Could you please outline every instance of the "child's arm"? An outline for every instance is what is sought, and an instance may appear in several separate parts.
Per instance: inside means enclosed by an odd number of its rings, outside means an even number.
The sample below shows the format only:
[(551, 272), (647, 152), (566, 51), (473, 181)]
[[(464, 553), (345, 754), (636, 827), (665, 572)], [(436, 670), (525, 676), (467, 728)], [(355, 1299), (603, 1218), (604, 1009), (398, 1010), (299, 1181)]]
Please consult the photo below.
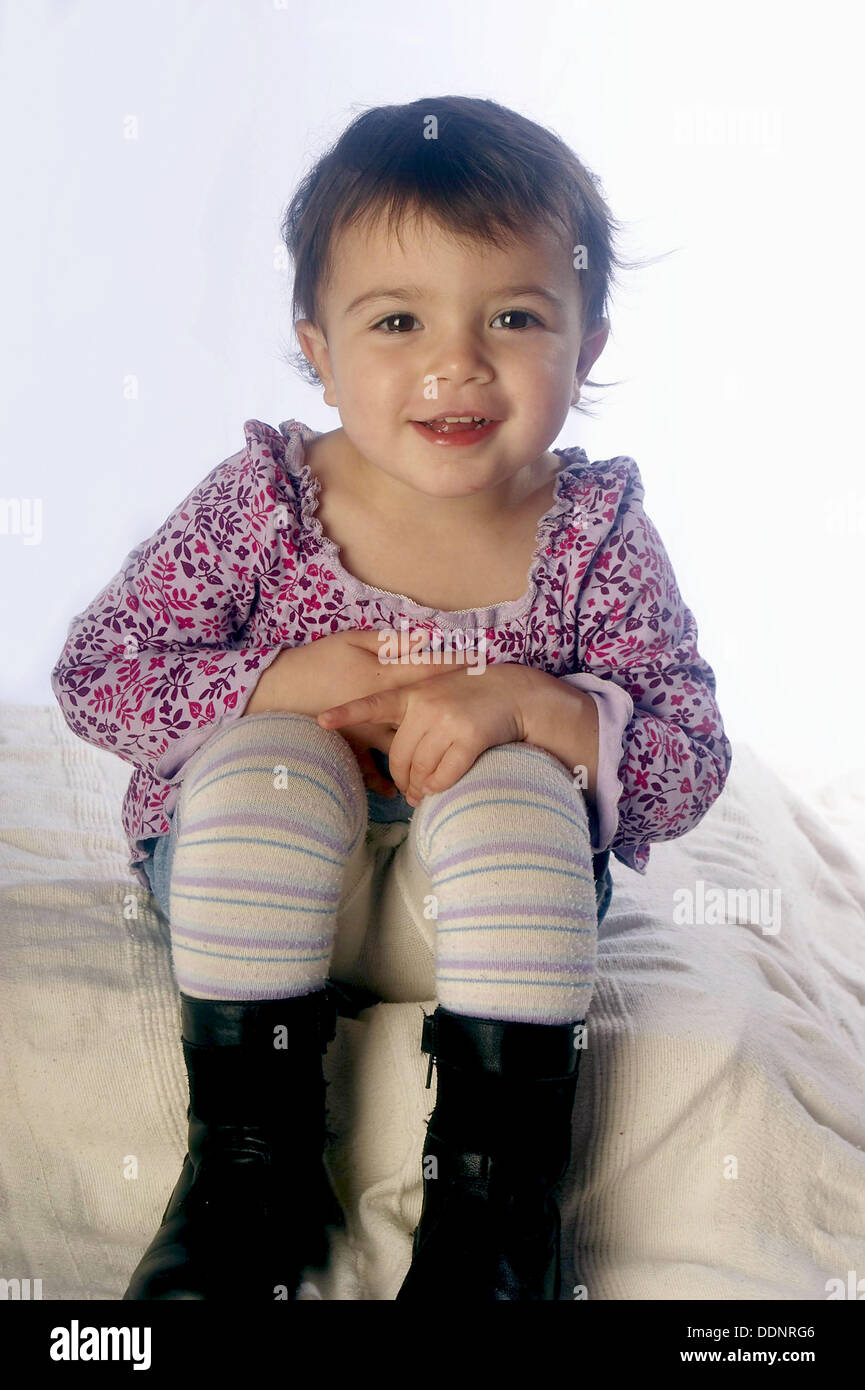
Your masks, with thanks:
[(80, 737), (168, 780), (175, 780), (182, 766), (222, 723), (240, 717), (259, 677), (286, 644), (253, 639), (242, 645), (239, 637), (259, 597), (258, 578), (272, 559), (266, 536), (274, 481), (242, 451), (221, 463), (189, 494), (150, 539), (131, 550), (117, 574), (70, 624), (65, 645), (51, 674), (52, 688), (68, 725)]
[(644, 491), (636, 463), (628, 459), (630, 474), (609, 533), (583, 576), (578, 607), (578, 671), (558, 678), (593, 698), (598, 708), (597, 835), (596, 852), (609, 848), (638, 872), (645, 872), (649, 843), (678, 837), (697, 825), (723, 789), (733, 756), (715, 697), (715, 673), (698, 652), (696, 620), (682, 598), (665, 546), (642, 506)]

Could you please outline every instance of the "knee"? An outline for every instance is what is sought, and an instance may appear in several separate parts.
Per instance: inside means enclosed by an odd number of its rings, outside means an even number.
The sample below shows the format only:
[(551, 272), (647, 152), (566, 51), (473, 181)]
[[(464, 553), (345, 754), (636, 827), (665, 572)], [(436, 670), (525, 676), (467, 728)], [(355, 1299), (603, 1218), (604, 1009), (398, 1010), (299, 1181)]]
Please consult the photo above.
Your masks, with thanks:
[(288, 793), (294, 805), (309, 806), (323, 798), (340, 807), (351, 821), (357, 820), (366, 807), (365, 789), (356, 758), (345, 739), (335, 730), (321, 729), (314, 717), (285, 711), (269, 711), (236, 720), (216, 734), (193, 755), (186, 767), (179, 803), (185, 807), (194, 796), (197, 803), (212, 787), (217, 798), (223, 795), (218, 788), (237, 785), (237, 778), (250, 779), (255, 783), (255, 801), (268, 802), (271, 787), (275, 795)]
[(474, 774), (480, 787), (495, 784), (498, 793), (521, 803), (531, 824), (543, 824), (547, 831), (554, 829), (546, 813), (551, 814), (559, 832), (563, 829), (562, 817), (579, 827), (588, 840), (590, 832), (588, 807), (583, 789), (573, 775), (555, 755), (535, 745), (522, 742), (513, 742), (486, 749), (466, 776)]
[(568, 803), (578, 805), (585, 811), (585, 802), (580, 786), (561, 761), (552, 754), (534, 745), (523, 742), (512, 742), (491, 747), (482, 752), (457, 785), (468, 788), (474, 786), (480, 790), (521, 792), (541, 796), (552, 796), (558, 800), (565, 799)]
[(527, 834), (540, 834), (547, 838), (573, 840), (574, 828), (582, 832), (588, 849), (590, 838), (588, 809), (582, 789), (565, 767), (555, 756), (540, 748), (523, 742), (511, 742), (486, 749), (453, 787), (424, 798), (415, 813), (418, 833), (424, 846), (430, 845), (432, 833), (459, 811), (461, 815), (453, 820), (454, 833), (466, 826), (465, 813), (479, 812), (487, 829), (495, 824), (511, 824), (517, 817)]
[(257, 751), (267, 748), (277, 754), (289, 751), (311, 756), (323, 767), (330, 766), (348, 774), (353, 770), (362, 785), (357, 761), (345, 738), (336, 730), (322, 728), (314, 716), (287, 711), (269, 711), (238, 719), (224, 731), (224, 737), (236, 745), (243, 746), (248, 745)]

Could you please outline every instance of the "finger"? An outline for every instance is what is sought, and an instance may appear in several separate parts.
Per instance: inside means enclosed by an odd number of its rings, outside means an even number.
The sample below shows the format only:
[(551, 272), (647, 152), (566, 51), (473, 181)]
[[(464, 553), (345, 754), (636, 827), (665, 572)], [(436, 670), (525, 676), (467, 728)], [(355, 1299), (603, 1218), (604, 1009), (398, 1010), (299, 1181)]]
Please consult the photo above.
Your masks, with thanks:
[(447, 748), (434, 771), (426, 777), (421, 786), (421, 796), (431, 795), (446, 790), (454, 785), (473, 765), (482, 750), (476, 751), (454, 743)]
[(407, 801), (419, 802), (424, 794), (422, 789), (428, 778), (433, 775), (451, 744), (451, 737), (434, 728), (429, 730), (416, 744), (406, 776), (408, 788), (405, 794)]
[(410, 715), (402, 722), (394, 734), (388, 757), (389, 772), (395, 784), (403, 795), (407, 793), (409, 785), (409, 775), (416, 747), (427, 732), (427, 726), (415, 714), (414, 718)]
[(377, 748), (379, 753), (388, 753), (394, 738), (394, 732), (399, 729), (399, 724), (355, 724), (342, 730), (342, 738), (348, 739), (349, 744), (356, 745), (360, 748)]
[[(430, 677), (466, 667), (469, 663), (467, 650), (463, 648), (455, 650), (451, 642), (444, 643), (438, 634), (434, 642), (432, 633), (422, 628), (414, 628), (398, 634), (399, 640), (382, 641), (378, 653), (380, 664), (386, 668), (393, 683), (403, 684), (426, 679)], [(379, 630), (379, 635), (386, 631), (390, 633), (394, 630)]]
[(399, 726), (395, 723), (391, 725), (379, 724), (365, 724), (352, 725), (350, 730), (343, 731), (343, 738), (349, 735), (351, 739), (362, 746), (374, 748), (383, 753), (388, 754), (396, 731)]
[(317, 717), (317, 722), (324, 728), (338, 728), (365, 723), (399, 722), (404, 714), (405, 698), (403, 693), (395, 688), (376, 692), (321, 711)]
[(368, 731), (364, 737), (368, 745), (389, 757), (391, 746), (399, 725), (386, 726), (380, 725), (361, 725), (357, 727)]
[(407, 664), (392, 668), (400, 671), (400, 681), (419, 681), (460, 671), (464, 673), (467, 667), (465, 652), (448, 653), (448, 659), (440, 652), (432, 651), (424, 654), (424, 660), (416, 664)]
[(344, 635), (351, 644), (378, 655), (382, 663), (415, 669), (419, 666), (432, 665), (437, 673), (477, 663), (477, 654), (472, 649), (471, 634), (455, 628), (452, 633), (431, 632), (428, 628), (417, 626), (398, 630), (394, 628), (362, 629), (348, 630)]
[(403, 631), (390, 627), (373, 629), (359, 629), (350, 631), (345, 635), (349, 643), (378, 655), (389, 653), (399, 656), (401, 650), (408, 651), (428, 646), (431, 634), (428, 629), (418, 628)]
[(439, 674), (461, 669), (467, 666), (470, 654), (465, 649), (454, 649), (452, 645), (439, 640), (429, 642), (418, 654), (418, 659), (414, 662), (408, 661), (403, 664), (410, 670)]

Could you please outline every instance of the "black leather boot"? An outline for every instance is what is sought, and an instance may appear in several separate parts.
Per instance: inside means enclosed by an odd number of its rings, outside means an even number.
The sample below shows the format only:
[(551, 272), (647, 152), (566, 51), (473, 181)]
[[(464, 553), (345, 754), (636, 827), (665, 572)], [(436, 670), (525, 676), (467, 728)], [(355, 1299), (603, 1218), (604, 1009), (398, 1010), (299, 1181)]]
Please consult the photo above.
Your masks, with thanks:
[(430, 1055), (427, 1087), (436, 1061), (437, 1097), (424, 1144), (423, 1213), (414, 1234), (412, 1263), (395, 1301), (468, 1302), (557, 1300), (560, 1281), (560, 1213), (551, 1191), (566, 1173), (571, 1157), (572, 1113), (578, 1074), (582, 1024), (544, 1025), (496, 1021), (454, 1014), (440, 1006), (424, 1019), (422, 1050)]
[(322, 1056), (336, 1031), (337, 1008), (334, 993), (328, 988), (300, 997), (246, 1003), (203, 1000), (181, 994), (182, 1040), (189, 1082), (188, 1153), (158, 1231), (133, 1274), (123, 1300), (212, 1299), (254, 1302), (294, 1299), (306, 1266), (324, 1267), (328, 1252), (327, 1225), (344, 1226), (345, 1218), (329, 1182), (322, 1158), (327, 1132)]

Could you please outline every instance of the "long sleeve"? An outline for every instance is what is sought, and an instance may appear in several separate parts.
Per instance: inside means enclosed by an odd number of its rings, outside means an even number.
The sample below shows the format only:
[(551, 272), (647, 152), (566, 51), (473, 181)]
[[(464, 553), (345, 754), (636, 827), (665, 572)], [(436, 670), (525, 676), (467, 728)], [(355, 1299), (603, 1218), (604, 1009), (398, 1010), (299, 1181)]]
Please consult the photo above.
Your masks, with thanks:
[(589, 693), (598, 707), (599, 735), (596, 852), (608, 848), (623, 862), (643, 874), (649, 859), (648, 844), (680, 837), (698, 823), (722, 791), (733, 757), (715, 698), (716, 684), (713, 670), (698, 652), (696, 620), (682, 598), (666, 549), (642, 505), (644, 492), (638, 469), (630, 459), (631, 474), (609, 532), (584, 574), (578, 609), (578, 649), (580, 670), (561, 677)]
[(221, 463), (190, 493), (149, 540), (133, 548), (115, 576), (82, 612), (71, 619), (65, 644), (51, 675), (51, 685), (68, 725), (77, 735), (162, 780), (177, 781), (188, 758), (223, 724), (240, 718), (259, 676), (285, 645), (239, 645), (241, 633), (258, 599), (260, 571), (270, 556), (264, 541), (273, 490), (244, 450)]

